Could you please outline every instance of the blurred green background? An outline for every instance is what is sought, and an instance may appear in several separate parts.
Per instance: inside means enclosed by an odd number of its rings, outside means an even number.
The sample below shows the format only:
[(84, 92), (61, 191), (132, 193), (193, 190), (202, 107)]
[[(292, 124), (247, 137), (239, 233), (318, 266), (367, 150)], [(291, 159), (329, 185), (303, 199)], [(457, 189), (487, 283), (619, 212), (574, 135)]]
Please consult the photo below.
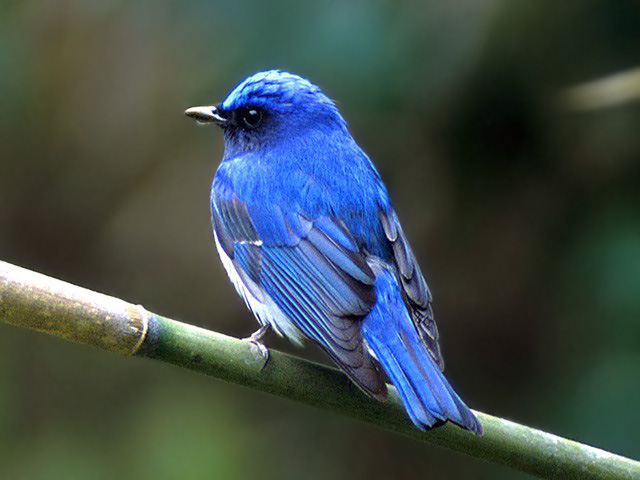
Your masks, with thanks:
[[(471, 407), (636, 458), (640, 456), (640, 86), (616, 104), (594, 104), (571, 88), (640, 66), (640, 3), (634, 0), (565, 2), (488, 0), (339, 2), (223, 1), (164, 2), (3, 0), (0, 9), (0, 259), (146, 306), (152, 311), (234, 335), (246, 336), (257, 326), (228, 281), (213, 247), (208, 208), (209, 185), (221, 154), (222, 136), (183, 117), (185, 107), (219, 101), (242, 78), (264, 68), (282, 68), (308, 77), (337, 102), (358, 142), (371, 156), (383, 176), (433, 292), (449, 379)], [(0, 324), (0, 479), (20, 479), (407, 478), (521, 479), (528, 476), (431, 446), (417, 444), (356, 422), (149, 361), (122, 358)], [(275, 338), (270, 345), (308, 357), (325, 359), (311, 347), (300, 351)]]

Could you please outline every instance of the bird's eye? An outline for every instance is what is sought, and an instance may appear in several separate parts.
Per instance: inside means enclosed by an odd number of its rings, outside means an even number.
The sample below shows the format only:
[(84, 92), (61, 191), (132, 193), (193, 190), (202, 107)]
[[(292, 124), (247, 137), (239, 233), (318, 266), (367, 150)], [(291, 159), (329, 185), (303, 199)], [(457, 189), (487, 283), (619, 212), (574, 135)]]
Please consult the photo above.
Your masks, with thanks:
[(252, 129), (257, 127), (261, 122), (263, 117), (262, 110), (255, 108), (249, 108), (251, 107), (243, 109), (241, 113), (241, 117), (243, 122), (246, 127)]

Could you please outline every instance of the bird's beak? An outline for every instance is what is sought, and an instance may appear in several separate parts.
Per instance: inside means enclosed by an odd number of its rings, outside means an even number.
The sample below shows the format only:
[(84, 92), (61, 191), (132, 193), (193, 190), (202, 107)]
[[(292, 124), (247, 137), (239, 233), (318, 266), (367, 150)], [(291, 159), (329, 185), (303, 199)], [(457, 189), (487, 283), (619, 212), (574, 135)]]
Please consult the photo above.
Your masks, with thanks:
[(222, 126), (228, 121), (221, 113), (219, 107), (214, 105), (215, 106), (200, 106), (188, 108), (185, 112), (185, 115), (189, 117), (194, 119), (200, 123), (206, 124), (211, 123), (215, 123)]

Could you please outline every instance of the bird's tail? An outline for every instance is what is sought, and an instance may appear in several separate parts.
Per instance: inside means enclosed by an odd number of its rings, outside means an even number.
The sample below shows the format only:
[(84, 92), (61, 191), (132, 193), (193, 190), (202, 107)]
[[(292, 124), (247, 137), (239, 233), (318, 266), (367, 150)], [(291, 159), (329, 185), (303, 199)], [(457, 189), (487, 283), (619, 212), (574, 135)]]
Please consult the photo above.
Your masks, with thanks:
[(422, 342), (403, 301), (394, 276), (386, 270), (378, 270), (376, 284), (377, 301), (375, 306), (363, 321), (363, 336), (385, 372), (397, 390), (411, 420), (419, 429), (428, 429), (450, 421), (478, 435), (482, 435), (482, 427), (472, 412), (457, 395), (431, 357)]

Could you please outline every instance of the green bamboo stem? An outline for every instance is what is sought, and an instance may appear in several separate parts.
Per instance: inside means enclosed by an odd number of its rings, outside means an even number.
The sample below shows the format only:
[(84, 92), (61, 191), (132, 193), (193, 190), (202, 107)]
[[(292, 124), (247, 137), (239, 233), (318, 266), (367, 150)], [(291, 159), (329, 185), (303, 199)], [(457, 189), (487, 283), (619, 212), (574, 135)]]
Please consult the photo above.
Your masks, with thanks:
[(240, 340), (163, 317), (118, 299), (97, 293), (0, 261), (0, 321), (36, 330), (117, 353), (152, 358), (323, 409), (344, 414), (409, 437), (441, 446), (549, 479), (611, 480), (626, 479), (640, 479), (640, 462), (476, 411), (486, 433), (480, 438), (450, 424), (427, 432), (420, 432), (407, 420), (395, 391), (391, 388), (389, 402), (382, 403), (369, 399), (356, 388), (339, 371), (272, 350), (269, 361), (264, 368), (262, 358), (249, 344)]

